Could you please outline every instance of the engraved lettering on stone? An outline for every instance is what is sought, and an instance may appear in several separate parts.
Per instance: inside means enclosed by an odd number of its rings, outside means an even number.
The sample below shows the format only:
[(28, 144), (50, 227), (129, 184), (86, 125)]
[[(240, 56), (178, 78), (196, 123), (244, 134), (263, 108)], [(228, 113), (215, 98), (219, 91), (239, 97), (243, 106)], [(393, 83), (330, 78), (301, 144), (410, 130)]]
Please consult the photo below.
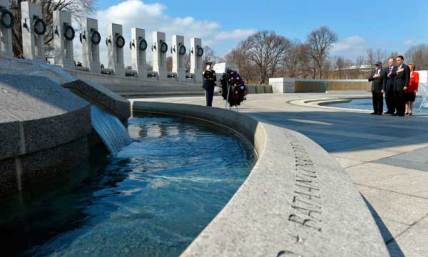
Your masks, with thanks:
[(293, 149), (295, 157), (295, 179), (294, 184), (296, 188), (293, 193), (291, 204), (292, 209), (288, 220), (307, 228), (313, 229), (321, 232), (321, 227), (322, 219), (321, 221), (322, 211), (319, 178), (314, 164), (309, 155), (303, 147), (295, 142), (291, 142), (291, 148)]

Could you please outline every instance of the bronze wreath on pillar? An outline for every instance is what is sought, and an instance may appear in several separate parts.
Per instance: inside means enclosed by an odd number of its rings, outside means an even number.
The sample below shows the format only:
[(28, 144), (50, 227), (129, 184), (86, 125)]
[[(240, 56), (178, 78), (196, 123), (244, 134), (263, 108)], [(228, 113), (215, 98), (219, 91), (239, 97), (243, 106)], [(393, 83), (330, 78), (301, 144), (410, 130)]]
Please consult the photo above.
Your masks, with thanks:
[(42, 19), (37, 16), (34, 16), (33, 19), (33, 27), (34, 33), (38, 35), (42, 35), (45, 34), (46, 30), (46, 24)]
[(168, 51), (168, 46), (164, 41), (160, 41), (160, 51), (163, 55), (164, 54)]
[(116, 38), (115, 43), (117, 48), (123, 48), (125, 45), (125, 40), (123, 36), (119, 34), (116, 34)]
[(12, 13), (8, 10), (0, 7), (0, 22), (1, 26), (7, 29), (11, 29), (14, 25), (14, 17)]
[(75, 32), (74, 28), (70, 25), (66, 23), (64, 23), (64, 30), (63, 35), (66, 40), (71, 41), (75, 38)]
[(202, 57), (204, 54), (204, 50), (201, 46), (197, 46), (196, 49), (196, 54), (198, 57)]
[(147, 49), (148, 45), (146, 40), (145, 39), (141, 39), (139, 42), (139, 46), (138, 46), (140, 51), (145, 51)]
[(185, 55), (187, 50), (185, 46), (182, 44), (179, 46), (179, 52), (178, 50), (179, 55)]
[(92, 44), (97, 45), (101, 42), (101, 36), (99, 32), (97, 30), (91, 29), (91, 39), (90, 37)]

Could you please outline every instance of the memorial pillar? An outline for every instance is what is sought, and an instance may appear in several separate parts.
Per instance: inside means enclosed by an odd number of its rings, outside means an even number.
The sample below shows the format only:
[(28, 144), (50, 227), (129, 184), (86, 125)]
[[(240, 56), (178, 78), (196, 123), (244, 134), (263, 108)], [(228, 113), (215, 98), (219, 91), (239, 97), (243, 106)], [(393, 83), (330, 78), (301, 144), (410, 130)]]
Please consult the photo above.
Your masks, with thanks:
[(96, 19), (82, 17), (81, 22), (81, 28), (82, 32), (80, 35), (80, 40), (82, 44), (82, 56), (83, 66), (87, 68), (92, 72), (96, 73), (100, 73), (101, 69), (100, 67), (99, 44), (101, 41), (101, 36), (98, 30), (98, 23)]
[(143, 29), (136, 28), (132, 28), (131, 34), (132, 40), (130, 44), (131, 51), (132, 65), (133, 68), (137, 73), (140, 78), (147, 78), (146, 59), (146, 50), (148, 46), (147, 42), (145, 39), (145, 30)]
[(187, 50), (184, 44), (184, 36), (174, 35), (172, 38), (172, 47), (171, 49), (173, 60), (172, 72), (176, 74), (177, 76), (177, 80), (182, 81), (184, 81), (186, 78), (185, 61), (185, 57)]
[(14, 18), (12, 13), (10, 12), (11, 2), (10, 0), (0, 0), (0, 56), (13, 57), (12, 33), (12, 29), (14, 25)]
[(55, 64), (66, 68), (70, 68), (74, 67), (73, 40), (75, 36), (75, 31), (72, 26), (71, 17), (71, 13), (63, 11), (53, 11), (53, 24), (54, 36), (53, 40), (54, 48), (54, 62)]
[(194, 81), (197, 82), (202, 82), (202, 78), (203, 68), (202, 58), (204, 54), (204, 51), (202, 47), (202, 40), (199, 38), (191, 38), (191, 48), (190, 57), (191, 61), (190, 66), (191, 64), (190, 70), (190, 74), (191, 72)]
[(153, 71), (156, 72), (159, 79), (166, 79), (167, 77), (166, 62), (166, 55), (168, 50), (168, 46), (165, 41), (165, 33), (161, 32), (153, 32), (153, 41), (152, 50), (153, 54), (152, 58), (153, 66)]
[(123, 36), (122, 37), (123, 32), (122, 25), (112, 23), (109, 29), (109, 35), (106, 42), (108, 49), (108, 66), (116, 75), (123, 76), (125, 75), (124, 58), (124, 52), (125, 40)]
[(33, 59), (45, 60), (44, 49), (44, 35), (46, 31), (46, 23), (43, 21), (41, 5), (33, 3), (26, 1), (21, 3), (21, 19), (22, 33), (23, 55), (26, 59), (35, 60)]

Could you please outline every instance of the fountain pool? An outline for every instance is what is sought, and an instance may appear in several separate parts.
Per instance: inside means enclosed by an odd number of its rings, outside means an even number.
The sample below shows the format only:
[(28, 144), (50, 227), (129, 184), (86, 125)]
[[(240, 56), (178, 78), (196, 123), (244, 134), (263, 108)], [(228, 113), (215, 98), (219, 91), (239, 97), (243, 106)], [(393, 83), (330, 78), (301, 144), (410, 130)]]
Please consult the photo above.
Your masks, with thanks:
[(191, 122), (178, 118), (158, 116), (143, 116), (130, 119), (128, 130), (133, 142), (114, 155), (106, 156), (93, 151), (90, 161), (64, 179), (66, 183), (49, 182), (42, 190), (35, 190), (0, 202), (0, 238), (3, 256), (110, 256), (169, 257), (178, 256), (216, 215), (221, 210), (248, 175), (255, 161), (252, 148), (230, 132), (201, 123)]

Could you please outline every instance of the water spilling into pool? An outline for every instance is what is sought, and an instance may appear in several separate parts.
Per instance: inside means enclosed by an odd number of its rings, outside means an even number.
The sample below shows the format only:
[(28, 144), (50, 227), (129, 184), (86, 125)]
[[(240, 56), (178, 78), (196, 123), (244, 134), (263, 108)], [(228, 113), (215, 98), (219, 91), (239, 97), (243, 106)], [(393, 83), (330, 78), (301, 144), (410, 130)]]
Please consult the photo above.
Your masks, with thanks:
[(0, 202), (0, 241), (2, 245), (2, 256), (120, 256), (157, 257), (178, 256), (223, 207), (245, 179), (254, 163), (254, 157), (251, 149), (235, 136), (226, 131), (220, 131), (206, 125), (186, 122), (178, 118), (158, 117), (142, 117), (129, 120), (129, 133), (135, 141), (107, 160), (107, 164), (100, 170), (95, 171), (92, 164), (82, 165), (81, 169), (72, 175), (69, 183), (51, 187), (48, 192), (30, 192), (19, 198)]
[(124, 147), (130, 144), (131, 140), (126, 129), (117, 117), (112, 115), (109, 113), (96, 106), (92, 105), (91, 108), (91, 118), (92, 126), (100, 137), (103, 142), (107, 147), (112, 154), (116, 154)]

